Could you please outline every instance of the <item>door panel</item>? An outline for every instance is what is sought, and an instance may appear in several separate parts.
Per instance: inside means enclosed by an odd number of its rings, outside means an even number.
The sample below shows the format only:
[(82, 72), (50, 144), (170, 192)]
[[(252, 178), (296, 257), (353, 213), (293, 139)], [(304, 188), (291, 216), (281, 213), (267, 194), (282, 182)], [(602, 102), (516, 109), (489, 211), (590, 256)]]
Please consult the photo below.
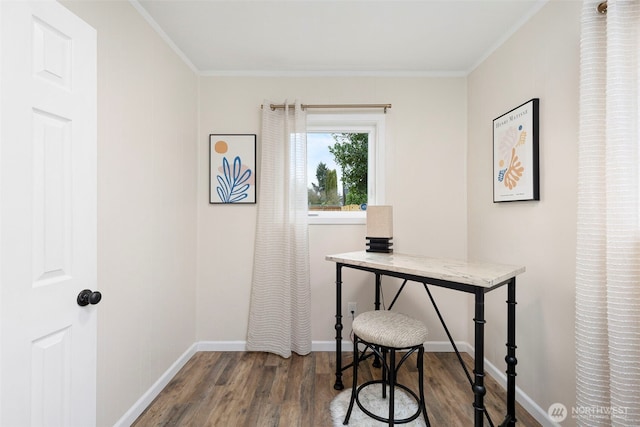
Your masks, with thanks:
[(48, 80), (69, 90), (71, 81), (70, 69), (71, 55), (72, 53), (71, 40), (68, 36), (34, 16), (33, 23), (33, 68), (34, 74), (41, 78)]
[(54, 425), (64, 426), (71, 425), (70, 412), (71, 405), (69, 391), (71, 380), (71, 326), (62, 330), (53, 332), (39, 339), (34, 340), (32, 345), (31, 364), (32, 368), (31, 373), (31, 406), (32, 424), (37, 426)]
[(34, 163), (33, 192), (34, 196), (33, 217), (33, 246), (34, 286), (45, 286), (71, 279), (71, 254), (72, 248), (70, 220), (71, 216), (69, 199), (71, 192), (70, 174), (66, 173), (71, 162), (71, 120), (36, 110), (33, 115), (33, 126), (34, 143), (33, 147)]

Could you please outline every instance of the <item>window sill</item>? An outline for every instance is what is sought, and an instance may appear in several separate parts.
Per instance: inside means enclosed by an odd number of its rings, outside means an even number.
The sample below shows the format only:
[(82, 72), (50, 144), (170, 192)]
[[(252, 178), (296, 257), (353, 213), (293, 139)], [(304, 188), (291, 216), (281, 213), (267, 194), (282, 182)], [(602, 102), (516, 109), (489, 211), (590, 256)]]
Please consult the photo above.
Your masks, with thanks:
[(308, 224), (313, 225), (324, 225), (357, 224), (366, 224), (366, 212), (333, 212), (311, 213), (308, 217)]

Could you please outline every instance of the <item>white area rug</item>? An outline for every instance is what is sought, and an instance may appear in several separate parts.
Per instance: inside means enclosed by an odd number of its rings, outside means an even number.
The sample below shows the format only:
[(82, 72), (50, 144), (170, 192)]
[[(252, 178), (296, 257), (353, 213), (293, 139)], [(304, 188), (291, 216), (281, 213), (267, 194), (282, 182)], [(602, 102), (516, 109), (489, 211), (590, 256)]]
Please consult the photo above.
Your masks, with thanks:
[[(387, 393), (387, 399), (382, 399), (381, 394), (381, 387), (378, 383), (366, 387), (360, 393), (360, 401), (368, 410), (377, 415), (384, 417), (388, 416), (388, 390)], [(351, 394), (351, 387), (349, 387), (334, 398), (331, 403), (330, 408), (334, 427), (342, 427), (349, 403)], [(395, 397), (395, 418), (405, 418), (413, 414), (417, 409), (417, 402), (401, 389), (396, 388)], [(385, 426), (386, 424), (373, 419), (369, 417), (361, 411), (355, 401), (348, 426), (351, 427), (370, 427)], [(417, 419), (405, 424), (401, 424), (401, 426), (417, 427), (422, 427), (426, 426), (422, 413)]]

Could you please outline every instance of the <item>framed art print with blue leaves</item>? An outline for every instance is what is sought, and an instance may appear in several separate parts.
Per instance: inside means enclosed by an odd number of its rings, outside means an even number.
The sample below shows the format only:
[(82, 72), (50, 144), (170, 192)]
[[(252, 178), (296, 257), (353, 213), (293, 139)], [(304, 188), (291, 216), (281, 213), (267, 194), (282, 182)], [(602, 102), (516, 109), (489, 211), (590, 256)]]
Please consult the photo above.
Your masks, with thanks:
[(211, 134), (209, 138), (210, 164), (210, 204), (256, 204), (256, 134)]

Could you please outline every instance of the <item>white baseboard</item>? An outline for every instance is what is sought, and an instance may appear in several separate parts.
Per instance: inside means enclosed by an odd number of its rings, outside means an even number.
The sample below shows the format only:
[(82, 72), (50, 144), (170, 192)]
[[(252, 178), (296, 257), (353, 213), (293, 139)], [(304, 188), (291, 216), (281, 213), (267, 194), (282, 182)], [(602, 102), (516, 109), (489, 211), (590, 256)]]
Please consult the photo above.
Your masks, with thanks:
[(134, 422), (151, 403), (166, 386), (170, 381), (197, 351), (197, 343), (193, 343), (167, 370), (134, 404), (114, 425), (114, 427), (130, 427)]
[[(449, 341), (433, 341), (425, 343), (425, 352), (452, 352), (454, 351), (453, 347)], [(473, 349), (468, 343), (464, 342), (455, 342), (457, 348), (459, 352), (463, 353), (467, 353), (473, 355)]]
[[(129, 427), (150, 404), (177, 373), (197, 351), (234, 351), (241, 352), (246, 351), (246, 341), (201, 341), (193, 344), (170, 367), (135, 403), (113, 426), (118, 427)], [(518, 387), (516, 385), (516, 400), (539, 422), (545, 427), (553, 427), (558, 425), (550, 420), (546, 411), (542, 409), (539, 405)], [(506, 389), (506, 375), (485, 358), (485, 369), (502, 387)], [(454, 349), (449, 341), (425, 342), (425, 352), (450, 352)], [(312, 352), (329, 351), (335, 351), (335, 341), (312, 341)], [(474, 355), (474, 348), (467, 342), (456, 342), (459, 351)], [(353, 346), (351, 341), (343, 341), (342, 351), (353, 351)]]
[[(336, 343), (335, 339), (330, 341), (312, 341), (312, 352), (336, 352)], [(353, 343), (349, 340), (342, 340), (342, 351), (349, 352), (353, 351)]]
[(201, 341), (194, 344), (197, 348), (197, 351), (224, 352), (241, 352), (246, 351), (246, 341)]
[[(430, 352), (452, 352), (453, 348), (449, 341), (438, 342), (434, 341), (425, 343), (425, 351)], [(334, 340), (329, 341), (312, 341), (312, 352), (330, 351), (331, 352), (335, 351), (336, 345)], [(473, 354), (473, 350), (469, 344), (465, 342), (456, 342), (459, 351)], [(353, 351), (353, 342), (346, 340), (342, 340), (342, 351)], [(216, 352), (220, 350), (212, 350)]]
[[(538, 404), (525, 393), (516, 385), (516, 401), (544, 427), (557, 427), (558, 425), (549, 418), (547, 411), (542, 409)], [(485, 372), (492, 376), (505, 390), (506, 388), (507, 378), (505, 373), (498, 368), (485, 358), (484, 367), (485, 365)]]

